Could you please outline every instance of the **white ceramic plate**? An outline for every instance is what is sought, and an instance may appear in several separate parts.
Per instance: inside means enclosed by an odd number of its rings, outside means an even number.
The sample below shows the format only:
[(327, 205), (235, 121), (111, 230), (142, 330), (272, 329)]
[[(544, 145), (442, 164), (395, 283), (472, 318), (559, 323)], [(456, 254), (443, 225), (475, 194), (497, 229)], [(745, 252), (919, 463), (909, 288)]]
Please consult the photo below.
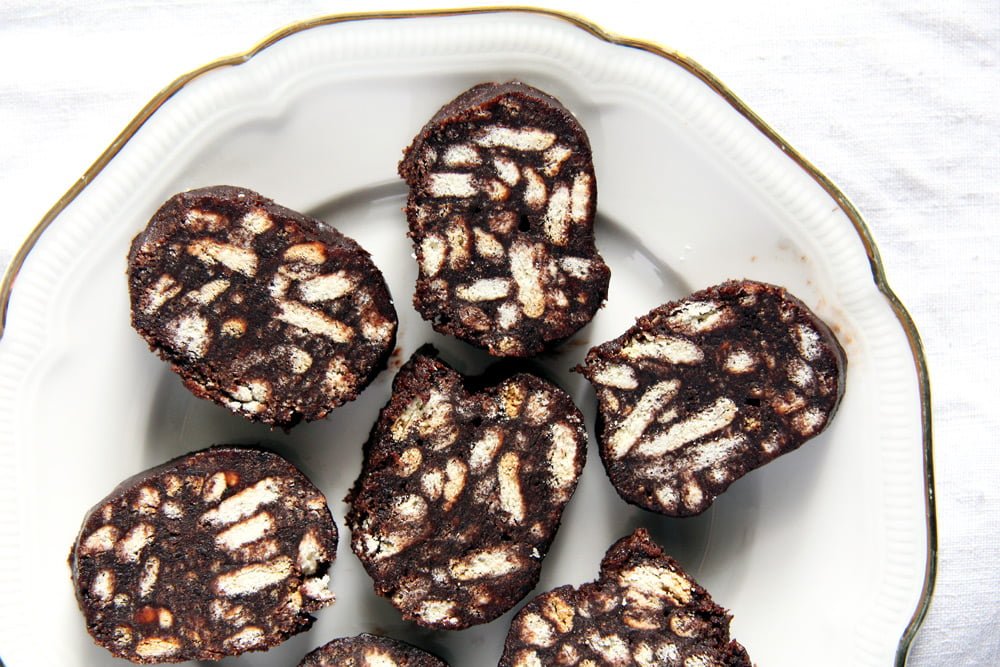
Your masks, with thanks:
[[(345, 493), (360, 469), (360, 447), (388, 392), (393, 371), (423, 342), (434, 342), (466, 373), (483, 368), (483, 355), (433, 333), (409, 306), (415, 272), (401, 208), (405, 189), (394, 174), (401, 150), (438, 106), (478, 81), (518, 78), (557, 95), (580, 118), (593, 144), (599, 187), (598, 243), (614, 274), (606, 308), (560, 352), (543, 360), (593, 422), (594, 395), (582, 378), (567, 372), (591, 345), (618, 335), (639, 315), (656, 305), (729, 278), (749, 277), (787, 286), (833, 326), (850, 357), (846, 396), (832, 427), (805, 447), (738, 481), (704, 516), (671, 520), (627, 506), (612, 492), (595, 449), (543, 570), (539, 590), (592, 580), (607, 545), (642, 524), (735, 616), (731, 630), (759, 665), (886, 665), (901, 659), (926, 599), (933, 555), (918, 344), (902, 309), (891, 301), (863, 224), (839, 193), (696, 64), (652, 47), (627, 49), (577, 22), (538, 12), (499, 12), (386, 19), (314, 22), (273, 38), (258, 52), (180, 81), (138, 117), (120, 150), (110, 149), (91, 172), (92, 181), (59, 210), (20, 268), (0, 352), (0, 650), (7, 667), (116, 664), (90, 641), (74, 598), (65, 559), (84, 512), (123, 478), (182, 453), (220, 442), (263, 442), (288, 455), (324, 490), (342, 529)], [(165, 198), (183, 189), (221, 183), (244, 186), (329, 221), (368, 248), (386, 274), (400, 314), (399, 356), (359, 400), (287, 435), (253, 425), (208, 402), (194, 399), (130, 328), (124, 268), (127, 245)], [(225, 665), (294, 665), (308, 650), (335, 637), (366, 631), (386, 633), (436, 651), (456, 667), (496, 664), (511, 615), (463, 632), (428, 632), (403, 622), (387, 603), (375, 596), (344, 531), (332, 581), (339, 603), (319, 613), (315, 628), (271, 652), (230, 659)]]

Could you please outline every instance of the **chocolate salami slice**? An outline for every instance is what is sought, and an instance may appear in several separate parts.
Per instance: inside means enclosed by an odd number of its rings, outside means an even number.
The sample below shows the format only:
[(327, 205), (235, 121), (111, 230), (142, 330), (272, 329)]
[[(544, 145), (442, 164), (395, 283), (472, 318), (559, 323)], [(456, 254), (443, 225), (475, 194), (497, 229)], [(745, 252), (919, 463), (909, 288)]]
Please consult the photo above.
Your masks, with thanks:
[(307, 654), (297, 667), (448, 667), (447, 663), (434, 656), (406, 643), (389, 638), (366, 634), (353, 637), (336, 639)]
[(606, 298), (610, 273), (595, 246), (593, 228), (596, 206), (596, 182), (588, 137), (573, 115), (554, 98), (520, 82), (478, 84), (439, 110), (407, 149), (398, 171), (411, 189), (406, 211), (419, 269), (413, 305), (437, 331), (455, 336), (498, 356), (527, 357), (559, 344), (591, 320)]
[(612, 546), (603, 559), (598, 580), (578, 587), (564, 586), (539, 595), (522, 608), (513, 619), (499, 667), (536, 667), (542, 665), (580, 665), (626, 667), (752, 667), (745, 648), (729, 636), (730, 615), (670, 557), (641, 528)]
[(126, 480), (87, 513), (69, 558), (77, 599), (93, 639), (116, 656), (141, 664), (216, 659), (249, 651), (265, 650), (310, 627), (313, 620), (309, 613), (333, 603), (327, 572), (337, 552), (337, 530), (323, 494), (295, 467), (275, 453), (243, 447), (217, 447), (183, 456)]
[(562, 389), (531, 374), (519, 373), (490, 386), (477, 387), (437, 358), (432, 347), (417, 352), (397, 374), (389, 403), (383, 408), (365, 447), (362, 471), (347, 500), (352, 505), (346, 519), (352, 533), (351, 546), (373, 579), (376, 592), (390, 601), (407, 619), (430, 628), (457, 629), (490, 621), (511, 608), (537, 583), (541, 566), (585, 462), (587, 437), (582, 416)]
[(611, 481), (623, 499), (641, 507), (674, 517), (702, 513), (734, 480), (803, 444), (824, 430), (834, 414), (844, 390), (846, 356), (832, 333), (805, 305), (782, 288), (754, 281), (731, 281), (653, 309), (622, 336), (589, 350), (583, 367), (578, 368), (595, 387), (598, 399), (598, 435), (602, 459)]
[(249, 419), (287, 428), (302, 420), (321, 419), (333, 408), (353, 399), (382, 369), (394, 345), (397, 322), (396, 313), (382, 274), (356, 242), (323, 223), (280, 206), (250, 190), (221, 186), (185, 192), (170, 199), (152, 218), (147, 228), (134, 239), (129, 257), (129, 282), (133, 325), (154, 351), (171, 365), (195, 395), (212, 400)]

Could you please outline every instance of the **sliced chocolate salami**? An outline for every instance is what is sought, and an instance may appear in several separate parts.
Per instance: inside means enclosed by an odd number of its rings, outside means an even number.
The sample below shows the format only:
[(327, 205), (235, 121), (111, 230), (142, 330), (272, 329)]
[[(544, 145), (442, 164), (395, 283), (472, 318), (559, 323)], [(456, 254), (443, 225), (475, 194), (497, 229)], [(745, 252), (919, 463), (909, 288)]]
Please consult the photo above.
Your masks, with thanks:
[(366, 634), (353, 637), (336, 639), (307, 654), (297, 667), (448, 667), (447, 663), (432, 655), (412, 645), (389, 638)]
[(846, 358), (833, 333), (809, 308), (782, 288), (754, 281), (731, 281), (653, 309), (622, 336), (590, 350), (580, 370), (595, 387), (598, 400), (598, 434), (601, 455), (611, 481), (624, 500), (642, 507), (674, 517), (702, 513), (734, 480), (803, 444), (824, 430), (834, 414), (844, 390)]
[(539, 595), (522, 608), (514, 618), (506, 641), (499, 667), (536, 667), (542, 665), (565, 665), (667, 667), (752, 667), (745, 648), (729, 636), (730, 615), (670, 557), (650, 539), (645, 529), (641, 528), (613, 545), (602, 560), (599, 580), (578, 587), (564, 586)]
[(434, 350), (425, 348), (414, 355), (397, 374), (389, 403), (383, 408), (365, 447), (362, 471), (347, 500), (352, 505), (346, 520), (352, 531), (351, 546), (373, 579), (376, 592), (390, 600), (406, 619), (430, 628), (457, 629), (494, 620), (526, 595), (537, 582), (542, 564), (585, 462), (587, 437), (582, 415), (562, 389), (532, 374), (519, 373), (490, 386), (477, 387), (434, 356)]
[(324, 417), (330, 410), (354, 398), (382, 369), (395, 344), (397, 317), (386, 283), (367, 252), (351, 239), (323, 223), (280, 206), (250, 190), (221, 186), (185, 192), (168, 200), (133, 242), (129, 258), (129, 282), (133, 325), (157, 354), (170, 363), (194, 394), (212, 400), (249, 419), (283, 427)]
[(309, 614), (334, 602), (327, 573), (337, 551), (337, 531), (325, 497), (298, 469), (275, 453), (243, 447), (218, 447), (183, 456), (126, 480), (87, 513), (69, 558), (77, 599), (93, 639), (116, 656), (141, 664), (216, 659), (249, 651), (265, 650), (310, 627), (313, 620)]
[(437, 331), (455, 336), (498, 356), (527, 357), (560, 343), (590, 321), (606, 299), (610, 272), (595, 247), (593, 228), (596, 208), (596, 182), (588, 137), (573, 115), (554, 98), (520, 82), (478, 84), (439, 110), (407, 149), (398, 171), (411, 189), (406, 211), (419, 269), (413, 305)]

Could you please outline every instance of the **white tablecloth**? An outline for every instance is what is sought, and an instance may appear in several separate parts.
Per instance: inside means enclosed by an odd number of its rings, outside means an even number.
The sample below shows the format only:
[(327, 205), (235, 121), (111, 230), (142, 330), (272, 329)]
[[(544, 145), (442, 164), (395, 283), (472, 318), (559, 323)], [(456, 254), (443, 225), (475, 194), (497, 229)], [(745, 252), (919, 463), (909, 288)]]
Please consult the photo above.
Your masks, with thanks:
[[(994, 407), (1000, 355), (1000, 223), (1000, 4), (995, 0), (885, 0), (811, 5), (776, 0), (724, 3), (596, 2), (553, 0), (546, 6), (578, 13), (615, 32), (660, 43), (687, 54), (708, 68), (839, 186), (863, 213), (879, 245), (891, 285), (911, 312), (923, 336), (932, 378), (940, 553), (938, 582), (931, 610), (910, 655), (910, 666), (1000, 665), (1000, 495), (999, 410)], [(422, 6), (406, 0), (380, 6), (365, 3), (276, 0), (5, 0), (0, 6), (0, 265), (3, 270), (29, 230), (99, 155), (146, 101), (176, 76), (223, 55), (244, 50), (284, 24), (322, 14)]]

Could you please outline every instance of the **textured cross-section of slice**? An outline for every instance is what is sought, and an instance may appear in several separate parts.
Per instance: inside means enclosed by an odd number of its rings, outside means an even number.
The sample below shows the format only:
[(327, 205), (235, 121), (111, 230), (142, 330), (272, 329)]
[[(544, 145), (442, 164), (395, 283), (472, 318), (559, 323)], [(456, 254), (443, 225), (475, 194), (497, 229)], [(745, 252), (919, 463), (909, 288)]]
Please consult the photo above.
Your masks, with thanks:
[(314, 619), (308, 614), (334, 602), (327, 574), (337, 549), (337, 530), (323, 494), (296, 468), (275, 453), (244, 447), (218, 447), (187, 455), (127, 479), (87, 513), (69, 559), (78, 602), (93, 640), (117, 656), (140, 664), (216, 659), (249, 651), (265, 650), (308, 628)]
[(406, 212), (419, 270), (413, 305), (440, 332), (453, 335), (498, 356), (527, 357), (560, 343), (590, 321), (606, 299), (610, 272), (595, 247), (593, 228), (596, 208), (596, 182), (588, 137), (573, 115), (554, 98), (525, 84), (513, 82), (478, 84), (442, 108), (421, 131), (406, 151), (398, 170), (411, 189)]
[(585, 460), (587, 438), (582, 416), (562, 389), (531, 374), (519, 373), (492, 385), (476, 387), (424, 348), (413, 356), (395, 377), (391, 401), (384, 407), (366, 445), (362, 470), (347, 501), (352, 505), (346, 519), (352, 533), (351, 546), (373, 579), (376, 593), (389, 599), (405, 618), (430, 628), (456, 629), (487, 622), (504, 613), (527, 594), (539, 578), (541, 563), (557, 530), (563, 509), (574, 491)]
[(367, 252), (351, 239), (323, 223), (280, 206), (250, 190), (221, 186), (185, 192), (168, 200), (133, 242), (129, 258), (129, 283), (133, 325), (158, 355), (169, 362), (194, 394), (212, 400), (249, 419), (287, 428), (299, 421), (320, 419), (335, 407), (353, 399), (382, 370), (395, 342), (397, 317), (386, 283)]
[(353, 637), (336, 639), (316, 649), (305, 656), (297, 667), (449, 667), (444, 661), (414, 646), (394, 639), (368, 634), (363, 634)]
[(499, 667), (539, 667), (543, 665), (588, 665), (592, 667), (750, 667), (751, 663), (744, 647), (730, 637), (729, 627), (731, 616), (713, 601), (707, 591), (699, 585), (640, 528), (612, 546), (603, 559), (598, 580), (580, 587), (564, 586), (539, 595), (514, 616)]
[(582, 367), (578, 368), (595, 387), (598, 400), (598, 434), (602, 459), (613, 485), (626, 501), (669, 516), (686, 516), (701, 513), (737, 478), (796, 448), (825, 429), (836, 410), (844, 390), (846, 358), (832, 331), (803, 304), (782, 288), (754, 281), (731, 281), (653, 309), (622, 336), (590, 350)]

